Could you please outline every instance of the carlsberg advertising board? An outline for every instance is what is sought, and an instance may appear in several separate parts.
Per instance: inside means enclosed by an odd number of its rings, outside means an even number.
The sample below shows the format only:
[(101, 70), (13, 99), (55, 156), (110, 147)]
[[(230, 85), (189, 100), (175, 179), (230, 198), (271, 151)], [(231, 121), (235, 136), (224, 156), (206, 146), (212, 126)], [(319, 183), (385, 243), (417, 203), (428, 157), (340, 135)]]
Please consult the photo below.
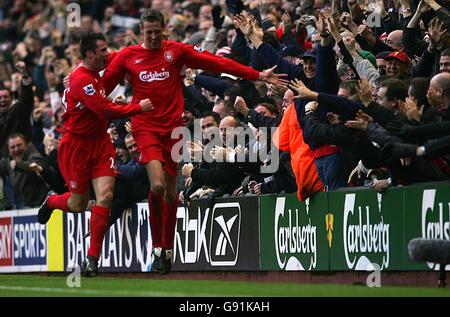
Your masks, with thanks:
[(329, 250), (327, 238), (327, 228), (326, 224), (327, 204), (326, 194), (320, 193), (309, 199), (304, 202), (299, 202), (295, 194), (277, 197), (275, 196), (261, 196), (260, 199), (260, 242), (261, 270), (293, 270), (298, 271), (329, 270)]
[(381, 194), (372, 190), (340, 192), (329, 192), (329, 208), (334, 220), (333, 242), (331, 246), (330, 261), (332, 270), (355, 270), (362, 271), (373, 270), (376, 264), (383, 270), (391, 270), (402, 269), (405, 259), (402, 230), (403, 230), (403, 189), (394, 189)]
[[(443, 239), (450, 240), (450, 188), (448, 184), (410, 187), (405, 191), (405, 200), (404, 211), (405, 227), (404, 231), (405, 235), (404, 248), (406, 250), (409, 241), (414, 238)], [(440, 265), (431, 263), (424, 263), (408, 261), (405, 265), (404, 269), (425, 270), (431, 269), (438, 270)], [(445, 268), (450, 271), (450, 264)]]

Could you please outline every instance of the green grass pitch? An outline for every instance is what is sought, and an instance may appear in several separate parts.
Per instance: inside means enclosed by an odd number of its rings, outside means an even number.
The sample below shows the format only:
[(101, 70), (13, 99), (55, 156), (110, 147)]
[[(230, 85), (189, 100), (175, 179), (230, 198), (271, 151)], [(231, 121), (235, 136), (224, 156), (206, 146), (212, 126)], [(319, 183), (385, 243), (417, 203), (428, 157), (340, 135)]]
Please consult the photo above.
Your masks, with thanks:
[(383, 286), (379, 288), (370, 288), (363, 286), (342, 285), (283, 283), (194, 280), (182, 279), (178, 280), (168, 279), (105, 277), (100, 276), (92, 279), (81, 278), (79, 288), (69, 288), (66, 283), (66, 276), (52, 276), (25, 274), (0, 274), (0, 297), (13, 296), (76, 296), (87, 297), (98, 296), (119, 297), (134, 296), (157, 297), (194, 297), (198, 296), (203, 297), (270, 297), (287, 296), (291, 297), (304, 296), (367, 296), (371, 297), (382, 296), (450, 296), (450, 289)]

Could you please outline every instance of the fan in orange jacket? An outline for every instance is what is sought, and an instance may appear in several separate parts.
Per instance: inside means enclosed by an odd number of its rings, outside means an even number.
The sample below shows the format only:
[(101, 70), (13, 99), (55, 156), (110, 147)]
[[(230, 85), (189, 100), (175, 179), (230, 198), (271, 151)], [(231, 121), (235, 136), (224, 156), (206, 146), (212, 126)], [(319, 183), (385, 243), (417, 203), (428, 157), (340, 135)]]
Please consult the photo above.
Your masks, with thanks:
[(282, 120), (273, 137), (273, 141), (276, 147), (281, 151), (290, 152), (291, 156), (291, 163), (296, 179), (298, 190), (297, 195), (300, 201), (303, 201), (315, 193), (324, 191), (324, 187), (319, 177), (309, 144), (304, 143), (303, 134), (298, 121), (295, 108), (293, 102), (286, 109)]

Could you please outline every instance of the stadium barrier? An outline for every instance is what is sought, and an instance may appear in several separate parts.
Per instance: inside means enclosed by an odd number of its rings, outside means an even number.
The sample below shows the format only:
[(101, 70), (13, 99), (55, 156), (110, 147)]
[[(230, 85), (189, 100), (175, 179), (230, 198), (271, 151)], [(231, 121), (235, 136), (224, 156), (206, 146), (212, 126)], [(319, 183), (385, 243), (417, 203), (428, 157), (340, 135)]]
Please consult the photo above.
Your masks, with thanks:
[[(389, 189), (381, 194), (369, 189), (348, 188), (344, 191), (317, 194), (301, 204), (294, 193), (282, 196), (268, 195), (257, 197), (219, 198), (212, 203), (206, 200), (194, 200), (188, 208), (180, 206), (177, 212), (177, 226), (174, 242), (174, 271), (332, 271), (366, 271), (379, 266), (382, 270), (397, 271), (437, 270), (438, 266), (431, 263), (416, 263), (409, 260), (407, 253), (407, 242), (416, 237), (450, 239), (450, 182), (444, 182)], [(36, 219), (37, 209), (0, 212), (0, 272), (70, 272), (83, 261), (89, 245), (89, 212), (79, 214), (56, 211), (47, 225), (40, 225)], [(100, 261), (100, 272), (146, 272), (151, 270), (152, 250), (148, 203), (137, 203), (131, 209), (127, 209), (106, 234)]]

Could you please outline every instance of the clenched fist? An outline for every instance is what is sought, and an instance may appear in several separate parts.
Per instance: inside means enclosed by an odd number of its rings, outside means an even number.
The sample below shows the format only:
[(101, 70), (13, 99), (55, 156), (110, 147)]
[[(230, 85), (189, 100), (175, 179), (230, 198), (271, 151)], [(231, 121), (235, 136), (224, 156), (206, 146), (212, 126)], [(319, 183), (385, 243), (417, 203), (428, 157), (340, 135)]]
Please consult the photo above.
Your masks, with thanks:
[(149, 99), (144, 99), (139, 102), (139, 103), (141, 107), (142, 112), (146, 112), (150, 111), (154, 109), (154, 107), (152, 103)]

